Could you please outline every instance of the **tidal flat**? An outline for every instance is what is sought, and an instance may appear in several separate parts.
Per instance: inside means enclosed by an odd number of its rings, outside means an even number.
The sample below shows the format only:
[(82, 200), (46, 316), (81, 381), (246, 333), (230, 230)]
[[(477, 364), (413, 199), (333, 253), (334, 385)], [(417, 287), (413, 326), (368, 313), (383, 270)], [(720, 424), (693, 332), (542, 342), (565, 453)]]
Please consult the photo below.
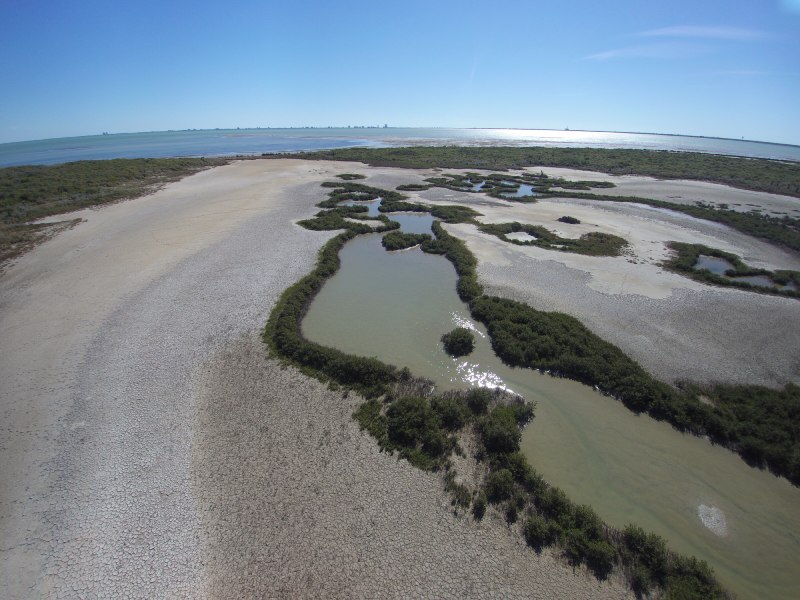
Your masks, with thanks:
[[(286, 159), (233, 162), (172, 183), (150, 196), (68, 216), (85, 220), (19, 258), (0, 279), (3, 407), (3, 450), (0, 524), (5, 543), (0, 564), (12, 598), (61, 592), (78, 595), (181, 595), (408, 596), (422, 589), (444, 598), (503, 594), (512, 597), (631, 597), (621, 576), (601, 582), (582, 569), (574, 570), (553, 552), (533, 553), (493, 508), (482, 522), (454, 513), (438, 478), (383, 453), (350, 417), (360, 398), (330, 389), (269, 357), (257, 336), (280, 294), (312, 269), (317, 252), (336, 232), (307, 231), (295, 223), (312, 216), (326, 192), (319, 184), (344, 171), (366, 175), (368, 184), (388, 189), (422, 182), (432, 171)], [(626, 238), (632, 250), (617, 257), (589, 257), (507, 244), (467, 223), (446, 226), (477, 256), (479, 280), (495, 293), (576, 316), (597, 334), (616, 343), (660, 379), (779, 385), (800, 381), (797, 347), (800, 302), (738, 290), (714, 288), (659, 268), (669, 241), (711, 242), (769, 270), (798, 269), (797, 255), (721, 226), (643, 206), (561, 198), (526, 204), (433, 188), (409, 195), (430, 204), (463, 204), (479, 210), (482, 222), (522, 221), (545, 225), (566, 237), (598, 229)], [(729, 510), (723, 500), (699, 498), (686, 503), (692, 525), (719, 537), (722, 510), (726, 532), (747, 566), (747, 537), (738, 533), (738, 517), (754, 499), (745, 497)], [(770, 481), (759, 490), (767, 507), (787, 503), (786, 522), (797, 522), (798, 489), (766, 472), (751, 472)], [(535, 436), (530, 459), (535, 465), (550, 417), (542, 402), (527, 436)], [(433, 277), (424, 290), (456, 285), (451, 265), (443, 263), (452, 275)], [(552, 481), (592, 505), (599, 491), (572, 490), (565, 481)], [(740, 597), (751, 597), (753, 588), (720, 575)], [(598, 394), (604, 417), (625, 408)], [(724, 449), (714, 447), (736, 465), (731, 473), (751, 468)], [(396, 299), (398, 312), (415, 302), (413, 290)], [(453, 328), (450, 311), (445, 322), (435, 316), (427, 329)], [(691, 446), (673, 431), (676, 458)], [(401, 356), (386, 359), (424, 375), (425, 365), (404, 364)], [(579, 226), (557, 224), (563, 213), (580, 218)], [(794, 585), (777, 576), (776, 593)], [(364, 298), (362, 320), (376, 307)], [(616, 489), (614, 476), (596, 486)], [(418, 249), (394, 256), (416, 260)], [(377, 244), (375, 257), (393, 257)], [(390, 337), (372, 340), (391, 349)], [(551, 478), (559, 470), (538, 466)]]

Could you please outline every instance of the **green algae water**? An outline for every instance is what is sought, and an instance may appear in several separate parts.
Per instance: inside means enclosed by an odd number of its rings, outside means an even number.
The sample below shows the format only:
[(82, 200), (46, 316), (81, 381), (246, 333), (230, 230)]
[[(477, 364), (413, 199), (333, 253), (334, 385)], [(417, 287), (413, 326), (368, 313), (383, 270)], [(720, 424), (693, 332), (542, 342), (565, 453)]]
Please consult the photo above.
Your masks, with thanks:
[[(584, 385), (532, 371), (507, 367), (493, 354), (484, 328), (470, 320), (468, 308), (455, 294), (456, 272), (444, 257), (424, 254), (418, 249), (387, 253), (381, 246), (379, 235), (368, 235), (349, 241), (340, 253), (341, 268), (315, 298), (303, 323), (303, 333), (311, 340), (355, 354), (374, 357), (397, 366), (408, 366), (415, 375), (431, 378), (441, 389), (477, 386), (505, 387), (537, 403), (535, 418), (523, 433), (522, 448), (532, 465), (552, 484), (562, 488), (576, 502), (590, 504), (606, 522), (619, 527), (632, 522), (664, 537), (672, 549), (708, 561), (722, 583), (741, 598), (794, 598), (800, 589), (800, 490), (768, 473), (749, 468), (738, 456), (699, 438), (682, 434), (648, 417), (634, 415), (620, 403)], [(444, 353), (439, 337), (456, 326), (468, 326), (476, 332), (476, 349), (471, 355), (455, 360)], [(429, 216), (407, 215), (413, 224), (403, 224), (404, 232), (429, 226)]]

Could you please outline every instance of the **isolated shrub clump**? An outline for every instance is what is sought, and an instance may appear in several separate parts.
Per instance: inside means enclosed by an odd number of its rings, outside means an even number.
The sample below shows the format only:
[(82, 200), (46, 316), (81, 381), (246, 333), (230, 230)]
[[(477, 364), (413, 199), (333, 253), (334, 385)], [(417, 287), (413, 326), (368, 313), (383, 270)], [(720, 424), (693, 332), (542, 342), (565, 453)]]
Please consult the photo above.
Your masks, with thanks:
[(569, 224), (579, 224), (582, 222), (578, 219), (570, 216), (563, 216), (558, 219), (559, 222), (561, 222)]
[(441, 339), (443, 343), (445, 351), (453, 357), (458, 357), (470, 354), (474, 348), (474, 336), (467, 328), (459, 327), (443, 335)]
[(487, 499), (485, 493), (481, 490), (477, 495), (473, 503), (472, 508), (472, 512), (475, 519), (479, 521), (484, 517), (487, 506)]

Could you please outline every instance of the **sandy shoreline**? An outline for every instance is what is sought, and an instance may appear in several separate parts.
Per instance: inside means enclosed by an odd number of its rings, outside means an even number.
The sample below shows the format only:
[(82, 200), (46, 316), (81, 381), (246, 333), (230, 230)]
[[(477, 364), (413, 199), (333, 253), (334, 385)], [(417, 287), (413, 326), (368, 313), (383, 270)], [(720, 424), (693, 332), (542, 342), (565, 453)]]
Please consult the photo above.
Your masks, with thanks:
[[(362, 165), (273, 160), (240, 162), (194, 175), (147, 197), (80, 213), (87, 221), (42, 245), (10, 267), (0, 280), (1, 418), (0, 571), (5, 597), (230, 597), (234, 595), (360, 597), (425, 595), (530, 597), (532, 590), (544, 597), (624, 597), (629, 594), (616, 583), (602, 584), (545, 556), (537, 557), (502, 528), (453, 517), (438, 480), (377, 452), (375, 442), (359, 432), (350, 417), (355, 397), (346, 402), (317, 384), (267, 361), (256, 337), (278, 295), (311, 268), (317, 251), (333, 233), (307, 231), (291, 223), (311, 215), (324, 195), (319, 183), (342, 171), (368, 171)], [(393, 170), (369, 169), (378, 178), (404, 177)]]

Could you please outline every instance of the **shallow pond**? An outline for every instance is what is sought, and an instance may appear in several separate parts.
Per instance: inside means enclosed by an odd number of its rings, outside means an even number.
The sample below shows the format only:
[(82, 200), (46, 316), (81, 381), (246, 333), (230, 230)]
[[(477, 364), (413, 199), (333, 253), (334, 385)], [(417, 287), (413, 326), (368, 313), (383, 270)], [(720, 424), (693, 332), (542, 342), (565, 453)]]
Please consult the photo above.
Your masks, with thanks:
[(784, 287), (782, 286), (776, 286), (775, 282), (771, 278), (764, 275), (757, 275), (753, 276), (739, 276), (729, 277), (730, 280), (748, 283), (756, 286), (769, 288), (778, 287)]
[(535, 196), (536, 194), (533, 189), (533, 185), (523, 184), (518, 184), (511, 182), (503, 182), (513, 185), (518, 185), (516, 192), (512, 193), (504, 192), (501, 196), (508, 198), (518, 198)]
[[(418, 249), (393, 254), (382, 249), (379, 235), (367, 235), (348, 242), (340, 253), (342, 266), (314, 300), (302, 325), (307, 338), (351, 353), (378, 358), (434, 380), (442, 388), (463, 388), (475, 385), (507, 387), (537, 403), (536, 418), (523, 434), (523, 450), (533, 465), (550, 482), (564, 489), (573, 500), (592, 505), (607, 522), (620, 527), (632, 521), (665, 537), (672, 549), (708, 560), (721, 580), (742, 598), (793, 598), (800, 587), (800, 571), (795, 567), (800, 553), (800, 491), (784, 480), (748, 467), (737, 455), (697, 438), (681, 434), (666, 424), (632, 414), (622, 404), (581, 384), (528, 370), (507, 368), (493, 353), (483, 327), (470, 321), (468, 308), (455, 294), (456, 275), (452, 266), (443, 256), (426, 255)], [(477, 331), (475, 352), (462, 359), (452, 359), (442, 350), (440, 336), (456, 326), (467, 326)]]
[(776, 288), (782, 291), (797, 291), (798, 288), (794, 282), (790, 282), (784, 285), (774, 282), (770, 277), (763, 275), (757, 275), (753, 276), (737, 276), (728, 278), (734, 281), (739, 281), (749, 283), (752, 285), (769, 288)]
[(381, 202), (380, 198), (368, 201), (354, 201), (350, 200), (341, 202), (338, 203), (338, 206), (366, 206), (368, 209), (367, 216), (376, 217), (380, 215), (379, 208)]
[(768, 276), (764, 275), (734, 276), (727, 276), (726, 272), (734, 267), (729, 261), (723, 258), (710, 256), (701, 254), (693, 266), (694, 270), (707, 270), (718, 276), (722, 276), (731, 281), (735, 281), (748, 283), (752, 285), (767, 288), (776, 288), (780, 290), (793, 291), (797, 291), (797, 287), (792, 281), (785, 285), (778, 284)]
[(406, 233), (423, 234), (433, 234), (431, 229), (434, 219), (427, 213), (385, 213), (391, 220), (399, 223), (401, 231)]
[(733, 265), (727, 260), (723, 258), (700, 254), (697, 259), (693, 267), (696, 270), (707, 270), (716, 275), (724, 276), (727, 270), (732, 269)]

